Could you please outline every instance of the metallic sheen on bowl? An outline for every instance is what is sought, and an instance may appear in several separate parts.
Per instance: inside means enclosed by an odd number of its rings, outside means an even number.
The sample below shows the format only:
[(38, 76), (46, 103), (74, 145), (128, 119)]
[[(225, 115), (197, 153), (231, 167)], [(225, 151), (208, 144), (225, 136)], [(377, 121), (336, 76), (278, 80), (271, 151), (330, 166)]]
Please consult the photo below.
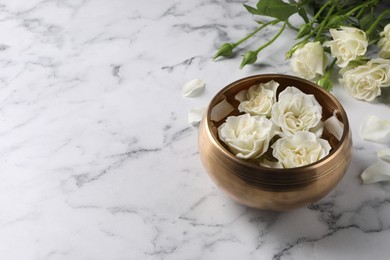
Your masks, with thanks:
[[(211, 101), (199, 127), (199, 141), (198, 139), (200, 157), (207, 172), (214, 183), (239, 203), (250, 207), (267, 210), (284, 211), (306, 206), (319, 200), (328, 194), (338, 183), (346, 172), (351, 160), (352, 150), (352, 139), (347, 114), (337, 99), (314, 83), (297, 77), (279, 74), (262, 74), (241, 79), (230, 84), (217, 93)], [(330, 135), (326, 136), (332, 147), (330, 154), (317, 162), (301, 167), (286, 169), (267, 168), (236, 157), (228, 149), (218, 138), (217, 131), (218, 126), (222, 124), (228, 116), (240, 114), (237, 110), (228, 109), (230, 104), (237, 108), (237, 102), (234, 97), (239, 92), (256, 84), (268, 82), (273, 79), (280, 84), (278, 89), (278, 93), (288, 86), (295, 86), (305, 93), (314, 95), (323, 108), (323, 121), (332, 116), (335, 110), (338, 119), (344, 124), (343, 134), (340, 140)], [(223, 114), (222, 118), (215, 117), (213, 109), (218, 110), (218, 114)]]

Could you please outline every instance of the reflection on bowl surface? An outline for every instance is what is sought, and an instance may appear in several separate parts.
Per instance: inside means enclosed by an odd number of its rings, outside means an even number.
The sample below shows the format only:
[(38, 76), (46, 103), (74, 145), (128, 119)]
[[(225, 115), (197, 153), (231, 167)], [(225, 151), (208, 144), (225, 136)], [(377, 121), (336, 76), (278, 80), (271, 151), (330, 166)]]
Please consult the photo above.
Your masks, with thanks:
[[(351, 160), (352, 139), (347, 116), (343, 108), (336, 98), (312, 82), (292, 76), (277, 74), (264, 74), (241, 79), (230, 84), (221, 90), (211, 101), (199, 127), (199, 153), (205, 169), (215, 184), (223, 190), (239, 203), (251, 207), (268, 210), (283, 211), (305, 206), (321, 199), (333, 189), (345, 174)], [(235, 95), (239, 92), (256, 84), (269, 82), (271, 79), (279, 83), (278, 93), (289, 86), (294, 86), (308, 94), (313, 94), (322, 107), (323, 121), (332, 116), (335, 111), (338, 120), (344, 124), (343, 134), (340, 140), (330, 135), (325, 137), (332, 146), (331, 152), (318, 162), (298, 168), (280, 169), (266, 168), (236, 157), (228, 149), (218, 138), (217, 129), (225, 120), (228, 116), (240, 114), (237, 108), (238, 104)]]

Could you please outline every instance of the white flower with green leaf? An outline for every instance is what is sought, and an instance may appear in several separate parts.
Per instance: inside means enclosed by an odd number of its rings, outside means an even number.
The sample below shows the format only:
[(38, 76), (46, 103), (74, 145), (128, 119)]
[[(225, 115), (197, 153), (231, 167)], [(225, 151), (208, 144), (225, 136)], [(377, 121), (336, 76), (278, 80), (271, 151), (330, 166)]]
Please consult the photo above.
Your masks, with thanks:
[[(299, 76), (316, 82), (320, 86), (330, 92), (333, 88), (333, 82), (332, 71), (346, 68), (350, 66), (355, 67), (372, 59), (366, 54), (369, 47), (377, 43), (380, 48), (379, 56), (383, 58), (390, 58), (390, 9), (384, 9), (379, 0), (361, 1), (338, 1), (332, 0), (316, 1), (258, 0), (255, 6), (244, 5), (247, 11), (255, 17), (258, 26), (244, 37), (234, 42), (223, 43), (214, 56), (214, 60), (220, 57), (235, 57), (238, 50), (246, 48), (236, 48), (266, 28), (273, 27), (274, 34), (264, 43), (264, 37), (257, 37), (261, 40), (259, 46), (243, 52), (240, 68), (261, 61), (261, 52), (276, 41), (278, 37), (288, 30), (296, 30), (296, 36), (294, 43), (286, 52), (285, 57), (291, 60), (291, 70)], [(371, 100), (380, 94), (380, 87), (377, 81), (362, 77), (365, 81), (360, 81), (360, 87), (350, 92), (361, 100)], [(328, 52), (332, 58), (326, 59)], [(367, 91), (361, 86), (368, 86)], [(374, 52), (373, 59), (378, 55)]]

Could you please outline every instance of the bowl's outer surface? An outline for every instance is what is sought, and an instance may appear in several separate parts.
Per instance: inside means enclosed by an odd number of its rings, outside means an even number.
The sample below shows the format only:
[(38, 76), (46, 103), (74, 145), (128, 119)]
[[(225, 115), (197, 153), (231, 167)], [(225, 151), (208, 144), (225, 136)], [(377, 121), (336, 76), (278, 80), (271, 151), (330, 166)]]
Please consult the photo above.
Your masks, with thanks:
[[(293, 76), (274, 74), (265, 74), (253, 76), (239, 80), (230, 84), (219, 92), (210, 103), (207, 111), (199, 127), (199, 153), (204, 166), (211, 179), (222, 189), (238, 202), (247, 206), (261, 209), (281, 211), (301, 207), (317, 201), (322, 198), (334, 188), (344, 175), (351, 161), (352, 149), (352, 139), (347, 116), (341, 104), (331, 95), (313, 83)], [(344, 125), (344, 132), (340, 141), (330, 140), (333, 149), (329, 155), (316, 163), (302, 167), (289, 169), (274, 169), (262, 167), (253, 163), (235, 157), (219, 140), (217, 136), (217, 128), (227, 117), (217, 122), (211, 120), (211, 111), (215, 105), (225, 99), (230, 103), (235, 103), (234, 96), (240, 91), (258, 83), (265, 83), (271, 80), (275, 80), (280, 84), (278, 92), (289, 86), (294, 86), (306, 93), (314, 95), (323, 108), (323, 120), (332, 116), (334, 111), (337, 111), (337, 116)], [(237, 115), (239, 111), (234, 111), (228, 115)]]

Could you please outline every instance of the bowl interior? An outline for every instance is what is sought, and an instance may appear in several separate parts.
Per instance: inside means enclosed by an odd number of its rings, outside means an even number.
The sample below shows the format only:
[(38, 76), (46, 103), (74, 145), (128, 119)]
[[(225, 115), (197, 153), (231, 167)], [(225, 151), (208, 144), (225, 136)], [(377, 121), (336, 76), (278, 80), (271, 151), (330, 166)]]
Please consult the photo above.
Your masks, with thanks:
[[(226, 118), (230, 116), (236, 116), (242, 114), (238, 109), (239, 101), (235, 99), (236, 94), (243, 90), (247, 89), (252, 86), (261, 83), (266, 83), (273, 80), (279, 83), (277, 95), (287, 87), (292, 86), (296, 87), (306, 94), (313, 94), (322, 107), (322, 121), (324, 121), (335, 114), (338, 120), (344, 125), (343, 134), (340, 140), (336, 138), (325, 129), (322, 138), (327, 139), (329, 142), (332, 148), (331, 152), (325, 157), (318, 162), (323, 161), (335, 152), (343, 141), (349, 128), (347, 116), (343, 108), (334, 96), (314, 83), (297, 77), (287, 75), (275, 74), (266, 74), (262, 75), (257, 75), (241, 79), (230, 84), (217, 93), (210, 103), (206, 116), (207, 124), (216, 143), (219, 146), (232, 156), (232, 159), (236, 160), (240, 160), (246, 163), (251, 163), (250, 162), (237, 158), (230, 152), (228, 148), (218, 137), (218, 127), (225, 122)], [(263, 168), (262, 166), (256, 165), (256, 167)]]

